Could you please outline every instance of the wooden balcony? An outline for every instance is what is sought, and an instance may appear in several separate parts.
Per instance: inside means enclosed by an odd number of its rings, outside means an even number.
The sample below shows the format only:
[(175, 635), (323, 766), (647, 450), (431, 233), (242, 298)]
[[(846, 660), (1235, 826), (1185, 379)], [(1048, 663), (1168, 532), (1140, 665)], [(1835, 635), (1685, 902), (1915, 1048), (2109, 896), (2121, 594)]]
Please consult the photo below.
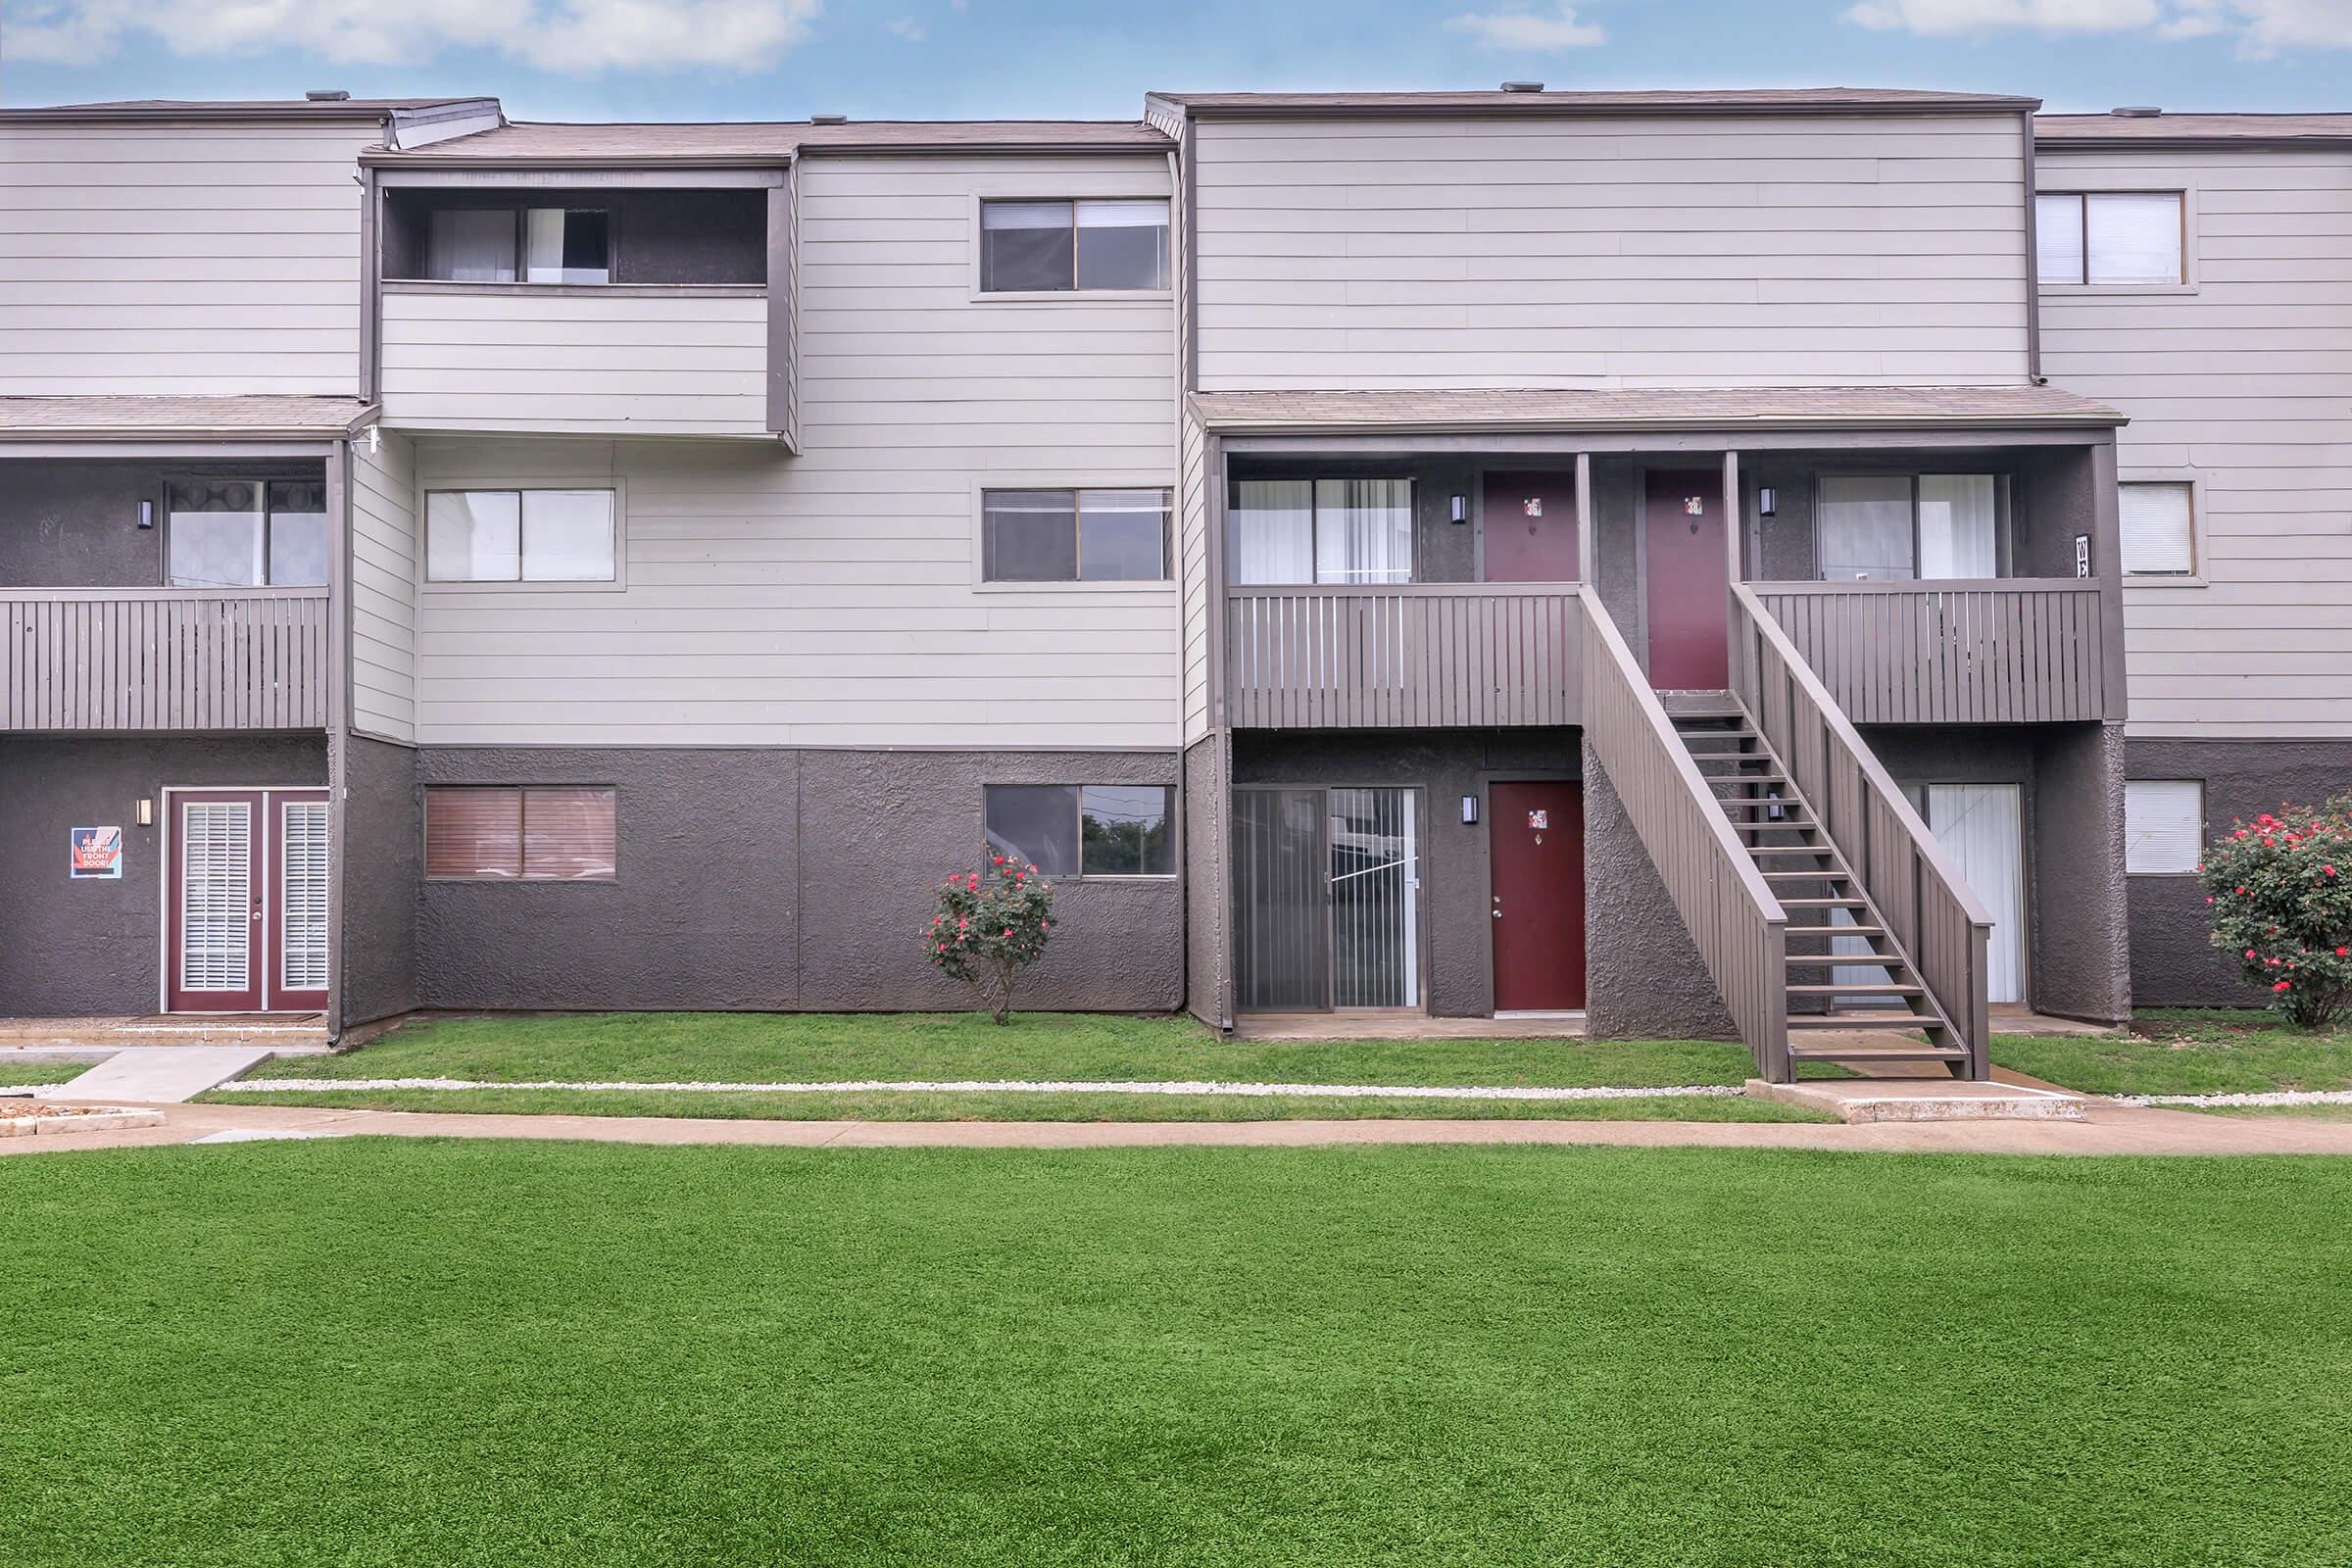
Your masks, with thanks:
[(324, 588), (223, 590), (102, 588), (0, 588), (0, 732), (101, 732), (313, 730), (326, 726), (329, 683), (327, 594)]
[(1234, 728), (1395, 728), (1564, 726), (1581, 722), (1584, 613), (1577, 584), (1436, 583), (1362, 587), (1289, 586), (1237, 589), (1227, 599), (1225, 661), (1229, 722)]
[(2121, 641), (2109, 628), (2097, 581), (2022, 578), (1933, 582), (1767, 582), (1748, 585), (1850, 720), (1862, 724), (1975, 724), (2091, 721), (2122, 718)]

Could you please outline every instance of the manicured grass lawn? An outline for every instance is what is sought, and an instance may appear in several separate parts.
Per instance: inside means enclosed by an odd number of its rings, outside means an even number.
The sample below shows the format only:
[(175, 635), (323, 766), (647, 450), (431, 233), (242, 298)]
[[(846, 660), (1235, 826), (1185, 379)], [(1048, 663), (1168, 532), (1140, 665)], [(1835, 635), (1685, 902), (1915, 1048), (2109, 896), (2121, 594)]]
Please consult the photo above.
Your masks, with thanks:
[(829, 1152), (363, 1139), (0, 1159), (0, 1206), (39, 1262), (0, 1274), (0, 1460), (11, 1563), (1528, 1564), (2307, 1564), (2352, 1560), (2352, 1331), (2351, 1161), (1970, 1158), (1590, 1149)]
[(588, 1091), (511, 1089), (420, 1090), (336, 1090), (323, 1084), (318, 1091), (219, 1092), (200, 1097), (206, 1102), (344, 1107), (410, 1111), (884, 1121), (1264, 1121), (1301, 1119), (1492, 1118), (1781, 1122), (1835, 1121), (1833, 1117), (1745, 1097), (1661, 1097), (1577, 1101), (1469, 1100), (1132, 1095), (1100, 1093), (874, 1092), (853, 1094)]
[(67, 1082), (89, 1070), (92, 1063), (51, 1063), (0, 1061), (0, 1085), (23, 1086), (52, 1085)]
[(259, 1075), (278, 1077), (677, 1082), (797, 1082), (1023, 1080), (1206, 1080), (1333, 1084), (1651, 1087), (1741, 1083), (1754, 1072), (1743, 1048), (1724, 1042), (1588, 1043), (1574, 1040), (1264, 1043), (1220, 1041), (1191, 1019), (1102, 1014), (1022, 1014), (1004, 1027), (970, 1014), (615, 1013), (448, 1018), (408, 1023), (354, 1053), (271, 1060)]
[(1997, 1037), (1992, 1044), (1996, 1063), (2082, 1092), (2105, 1094), (2199, 1094), (2352, 1088), (2352, 1030), (2314, 1035), (2283, 1026), (2276, 1015), (2258, 1010), (2150, 1009), (2137, 1014), (2132, 1036), (2033, 1038)]

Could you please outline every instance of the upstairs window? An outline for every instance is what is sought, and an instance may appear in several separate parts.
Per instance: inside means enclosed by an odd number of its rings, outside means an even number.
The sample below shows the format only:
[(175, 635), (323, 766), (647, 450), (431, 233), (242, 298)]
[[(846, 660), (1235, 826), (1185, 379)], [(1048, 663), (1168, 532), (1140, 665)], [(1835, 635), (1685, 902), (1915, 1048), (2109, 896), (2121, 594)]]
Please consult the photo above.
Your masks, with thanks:
[(2189, 576), (2195, 570), (2193, 487), (2187, 482), (2123, 482), (2118, 489), (2122, 567), (2126, 574), (2135, 576)]
[(1174, 853), (1170, 829), (1174, 790), (1162, 785), (991, 785), (985, 789), (986, 837), (991, 851), (1052, 876), (1173, 876)]
[(1413, 483), (1404, 478), (1243, 479), (1235, 484), (1231, 514), (1231, 581), (1238, 585), (1320, 584), (1373, 585), (1413, 581)]
[(983, 496), (983, 579), (992, 582), (1160, 582), (1169, 578), (1168, 544), (1171, 494), (1165, 489), (989, 490)]
[(322, 481), (251, 478), (198, 478), (172, 481), (167, 488), (168, 579), (173, 587), (321, 586), (327, 581), (327, 527)]
[(980, 290), (985, 293), (1166, 290), (1169, 286), (1169, 204), (1163, 200), (986, 200), (981, 205)]
[(426, 498), (426, 580), (433, 582), (610, 582), (615, 580), (615, 492), (602, 489), (484, 490), (428, 491)]
[(2180, 192), (2047, 193), (2036, 197), (2035, 220), (2038, 280), (2044, 285), (2175, 285), (2184, 283), (2185, 202)]
[(2000, 576), (2007, 488), (2004, 476), (1985, 474), (1894, 474), (1822, 475), (1817, 492), (1816, 534), (1819, 577), (1825, 581), (1872, 581), (1983, 579)]
[(606, 211), (557, 208), (436, 209), (428, 215), (425, 276), (429, 280), (471, 282), (604, 283), (611, 282), (611, 221)]

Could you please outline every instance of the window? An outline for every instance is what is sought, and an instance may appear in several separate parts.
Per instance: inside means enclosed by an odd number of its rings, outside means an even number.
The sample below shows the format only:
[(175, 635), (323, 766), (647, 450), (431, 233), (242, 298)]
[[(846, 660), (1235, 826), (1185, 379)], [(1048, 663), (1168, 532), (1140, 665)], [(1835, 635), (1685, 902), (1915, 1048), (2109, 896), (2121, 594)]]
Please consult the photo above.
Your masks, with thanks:
[(1168, 289), (1169, 207), (1164, 199), (1135, 200), (984, 201), (981, 206), (980, 289), (986, 293)]
[(2002, 575), (2006, 477), (1988, 474), (1900, 474), (1822, 475), (1817, 492), (1816, 535), (1819, 577), (1825, 581), (1986, 579)]
[(474, 209), (437, 209), (428, 214), (425, 277), (435, 280), (477, 282), (516, 282), (610, 283), (611, 226), (609, 214), (601, 210), (478, 208)]
[(1231, 580), (1238, 585), (1324, 583), (1345, 584), (1409, 583), (1413, 580), (1413, 481), (1399, 478), (1241, 480), (1236, 483), (1231, 514)]
[(990, 582), (1167, 581), (1170, 494), (1165, 489), (992, 490), (983, 493), (983, 579)]
[(323, 481), (250, 478), (202, 478), (172, 481), (167, 488), (167, 572), (170, 586), (182, 587), (321, 586), (327, 581), (327, 535)]
[(612, 880), (616, 874), (615, 792), (609, 788), (517, 788), (470, 786), (427, 789), (425, 800), (425, 874), (429, 880)]
[(1165, 786), (1135, 785), (992, 785), (985, 789), (986, 839), (992, 852), (1034, 866), (1050, 876), (1173, 876), (1173, 847), (1169, 827), (1174, 790)]
[(2179, 285), (2184, 282), (2184, 198), (2180, 192), (2048, 193), (2036, 197), (2035, 218), (2038, 273), (2041, 284)]
[(2126, 871), (2131, 874), (2193, 874), (2200, 863), (2203, 840), (2203, 787), (2200, 781), (2156, 781), (2129, 780), (2126, 786)]
[(610, 582), (615, 580), (615, 492), (604, 489), (506, 489), (428, 492), (426, 499), (426, 576), (432, 582)]
[(2125, 574), (2139, 576), (2186, 576), (2195, 571), (2193, 487), (2190, 483), (2169, 482), (2127, 482), (2119, 485), (2119, 516), (2122, 564)]

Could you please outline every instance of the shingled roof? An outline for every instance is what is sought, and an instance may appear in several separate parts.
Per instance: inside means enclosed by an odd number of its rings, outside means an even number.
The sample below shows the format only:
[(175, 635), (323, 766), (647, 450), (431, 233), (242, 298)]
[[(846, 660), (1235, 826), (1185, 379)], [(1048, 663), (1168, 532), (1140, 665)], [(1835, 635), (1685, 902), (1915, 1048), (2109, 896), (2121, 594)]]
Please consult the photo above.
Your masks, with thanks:
[(2034, 135), (2038, 145), (2063, 149), (2102, 146), (2150, 148), (2203, 145), (2327, 145), (2352, 143), (2352, 114), (2220, 114), (2112, 113), (2103, 115), (2041, 115), (2034, 120)]
[(253, 440), (274, 438), (334, 439), (371, 422), (375, 406), (358, 398), (260, 394), (199, 396), (0, 396), (0, 441), (113, 437), (138, 439)]
[(438, 142), (412, 152), (369, 154), (367, 162), (388, 166), (502, 162), (538, 166), (622, 162), (673, 162), (683, 164), (778, 164), (802, 152), (1045, 150), (1051, 151), (1165, 150), (1172, 145), (1162, 133), (1139, 122), (1036, 121), (978, 122), (719, 122), (562, 123), (518, 122)]
[(1803, 428), (1879, 428), (2018, 426), (2110, 427), (2127, 422), (2123, 414), (2078, 395), (2047, 386), (1955, 387), (1846, 386), (1700, 389), (1481, 389), (1411, 391), (1297, 390), (1196, 393), (1190, 401), (1208, 429), (1227, 432), (1449, 431), (1468, 433), (1541, 430)]

